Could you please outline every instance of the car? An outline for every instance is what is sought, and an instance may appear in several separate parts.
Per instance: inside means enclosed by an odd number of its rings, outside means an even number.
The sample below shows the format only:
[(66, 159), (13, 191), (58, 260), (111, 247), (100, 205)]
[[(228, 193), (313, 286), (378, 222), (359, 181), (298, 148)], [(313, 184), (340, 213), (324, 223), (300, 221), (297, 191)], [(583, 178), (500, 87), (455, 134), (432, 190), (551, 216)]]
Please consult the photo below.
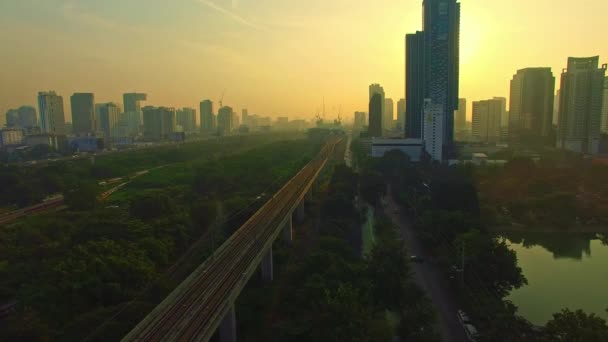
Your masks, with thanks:
[(459, 320), (463, 325), (466, 324), (470, 324), (472, 323), (471, 320), (467, 314), (462, 310), (458, 310), (457, 312), (457, 316)]
[(423, 258), (419, 256), (414, 255), (410, 257), (410, 260), (413, 262), (418, 263), (422, 263), (424, 262), (424, 258)]
[(464, 327), (465, 332), (470, 342), (476, 342), (476, 339), (478, 335), (478, 332), (476, 328), (471, 324), (465, 324)]

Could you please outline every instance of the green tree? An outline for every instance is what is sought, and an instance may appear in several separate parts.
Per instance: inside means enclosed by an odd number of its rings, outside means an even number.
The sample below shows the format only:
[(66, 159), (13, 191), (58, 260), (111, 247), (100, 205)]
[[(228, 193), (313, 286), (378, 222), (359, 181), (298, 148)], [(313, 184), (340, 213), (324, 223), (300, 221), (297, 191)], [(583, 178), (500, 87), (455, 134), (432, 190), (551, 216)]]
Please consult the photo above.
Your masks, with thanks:
[(100, 191), (98, 185), (94, 182), (88, 181), (90, 182), (78, 182), (74, 184), (68, 189), (64, 193), (64, 200), (66, 204), (73, 210), (77, 211), (81, 211), (92, 210), (97, 206), (98, 202), (98, 198)]
[(557, 341), (580, 342), (595, 341), (602, 342), (608, 341), (608, 326), (605, 320), (593, 314), (587, 314), (581, 310), (572, 311), (565, 309), (560, 312), (553, 315), (553, 319), (546, 324), (546, 341)]

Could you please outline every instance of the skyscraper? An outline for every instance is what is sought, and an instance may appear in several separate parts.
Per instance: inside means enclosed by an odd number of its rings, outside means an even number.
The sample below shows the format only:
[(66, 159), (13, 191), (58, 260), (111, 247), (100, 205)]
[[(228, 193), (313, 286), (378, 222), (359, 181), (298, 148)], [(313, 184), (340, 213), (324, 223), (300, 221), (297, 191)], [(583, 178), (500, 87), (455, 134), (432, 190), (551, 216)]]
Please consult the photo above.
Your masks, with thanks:
[(38, 102), (40, 118), (41, 128), (44, 133), (60, 135), (65, 135), (66, 133), (63, 99), (62, 97), (57, 95), (53, 90), (48, 92), (39, 92), (38, 97)]
[(124, 114), (125, 112), (125, 120), (131, 135), (134, 135), (140, 132), (140, 127), (142, 124), (142, 102), (147, 100), (147, 94), (143, 93), (124, 93), (123, 96)]
[(73, 133), (78, 134), (87, 134), (95, 131), (95, 108), (94, 94), (90, 93), (74, 93), (70, 98), (72, 115)]
[(218, 134), (223, 135), (229, 134), (234, 128), (233, 123), (233, 110), (230, 106), (225, 106), (220, 108), (218, 112), (217, 121)]
[(555, 84), (555, 79), (550, 68), (527, 68), (518, 70), (511, 81), (509, 119), (509, 140), (513, 143), (540, 145), (547, 144), (553, 145), (555, 141), (551, 141)]
[(561, 77), (559, 123), (557, 144), (560, 148), (588, 154), (597, 154), (599, 150), (600, 131), (605, 74), (608, 65), (604, 64), (599, 68), (599, 56), (585, 58), (568, 58), (568, 68), (563, 70)]
[(99, 105), (98, 108), (99, 111), (98, 116), (99, 122), (97, 123), (97, 127), (104, 135), (104, 139), (109, 140), (119, 136), (118, 131), (118, 127), (120, 123), (121, 112), (118, 104), (114, 103), (105, 103)]
[(386, 98), (385, 100), (383, 112), (383, 129), (386, 130), (390, 130), (394, 128), (393, 126), (394, 110), (394, 103), (392, 99), (390, 98)]
[(181, 126), (184, 132), (196, 132), (196, 110), (192, 108), (184, 108), (177, 111), (176, 118), (176, 124)]
[(216, 122), (215, 115), (213, 112), (213, 102), (209, 100), (205, 100), (200, 103), (200, 123), (202, 132), (213, 132), (216, 128)]
[(242, 109), (241, 124), (244, 125), (248, 125), (248, 116), (249, 118), (248, 110), (246, 109)]
[(5, 115), (6, 123), (5, 122), (6, 127), (10, 128), (14, 128), (19, 126), (19, 111), (16, 109), (9, 109), (6, 113)]
[(383, 96), (379, 93), (373, 93), (371, 96), (369, 106), (369, 116), (368, 135), (371, 137), (382, 137), (382, 118)]
[(407, 34), (406, 39), (406, 127), (405, 125), (406, 138), (422, 138), (422, 124), (424, 101), (426, 95), (425, 78), (425, 47), (424, 32), (419, 31), (414, 34)]
[(495, 143), (500, 140), (501, 132), (501, 119), (503, 114), (506, 110), (504, 108), (506, 99), (502, 98), (496, 98), (488, 100), (473, 102), (472, 131), (473, 140), (478, 142)]
[(607, 76), (604, 80), (603, 96), (602, 117), (601, 129), (601, 133), (606, 134), (608, 134), (608, 78)]
[(18, 109), (19, 117), (19, 123), (22, 128), (31, 128), (37, 126), (37, 121), (36, 110), (34, 107), (28, 106), (22, 106)]
[(432, 99), (433, 105), (442, 106), (444, 118), (443, 125), (443, 143), (445, 151), (451, 151), (453, 142), (454, 128), (454, 111), (458, 108), (459, 88), (459, 53), (460, 31), (460, 4), (455, 0), (423, 0), (424, 21), (423, 25), (425, 48), (424, 59), (426, 93), (425, 98)]
[(555, 127), (558, 123), (559, 119), (559, 108), (560, 94), (560, 90), (558, 89), (555, 95), (554, 100), (553, 116), (553, 120), (552, 122)]
[(507, 99), (504, 97), (494, 97), (493, 100), (498, 102), (499, 103), (500, 111), (500, 127), (504, 127), (508, 126), (507, 105)]
[(423, 125), (424, 133), (423, 131), (425, 149), (434, 161), (442, 161), (443, 155), (443, 146), (444, 118), (445, 118), (442, 105), (433, 104), (431, 100), (427, 99), (424, 103), (424, 116)]
[(465, 98), (460, 98), (458, 102), (458, 108), (455, 112), (455, 134), (459, 135), (458, 134), (467, 130), (467, 125), (466, 121), (467, 115), (467, 102)]
[[(380, 137), (382, 134), (382, 132), (385, 128), (384, 124), (385, 124), (385, 111), (386, 106), (385, 97), (385, 92), (382, 86), (378, 84), (373, 84), (369, 86), (369, 98), (371, 102), (371, 100), (374, 94), (378, 94), (380, 96), (381, 102), (381, 124), (381, 132)], [(370, 114), (371, 116), (371, 111)]]
[(405, 120), (406, 114), (406, 100), (403, 98), (398, 101), (397, 106), (397, 130), (402, 131), (404, 131), (405, 127), (405, 123), (406, 119)]
[(366, 124), (366, 113), (364, 112), (355, 112), (354, 115), (354, 122), (353, 126), (355, 130), (359, 130), (363, 128)]
[(165, 139), (176, 130), (176, 113), (174, 108), (145, 106), (142, 110), (143, 112), (144, 136), (148, 139), (153, 140), (161, 140)]

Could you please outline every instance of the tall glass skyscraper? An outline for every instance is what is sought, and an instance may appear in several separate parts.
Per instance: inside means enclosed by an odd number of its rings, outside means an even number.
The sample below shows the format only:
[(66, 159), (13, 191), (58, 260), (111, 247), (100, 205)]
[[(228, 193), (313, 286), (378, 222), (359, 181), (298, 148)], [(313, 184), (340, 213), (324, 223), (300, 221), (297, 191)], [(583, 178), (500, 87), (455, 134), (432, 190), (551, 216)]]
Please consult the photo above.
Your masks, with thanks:
[(406, 37), (406, 98), (408, 102), (407, 115), (408, 124), (406, 130), (407, 137), (419, 138), (422, 133), (423, 104), (425, 99), (430, 99), (436, 108), (442, 105), (443, 121), (442, 139), (444, 150), (451, 151), (454, 139), (454, 111), (458, 109), (459, 85), (459, 49), (460, 27), (460, 4), (455, 0), (423, 0), (423, 31)]

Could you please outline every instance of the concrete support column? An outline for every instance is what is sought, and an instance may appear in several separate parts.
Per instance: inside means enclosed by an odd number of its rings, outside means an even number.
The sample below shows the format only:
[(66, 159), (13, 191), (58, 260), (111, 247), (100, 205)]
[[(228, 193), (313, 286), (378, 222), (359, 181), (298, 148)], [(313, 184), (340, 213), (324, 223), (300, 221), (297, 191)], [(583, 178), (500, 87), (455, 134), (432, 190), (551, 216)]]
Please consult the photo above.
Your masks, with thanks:
[(266, 254), (263, 258), (261, 262), (261, 264), (262, 278), (266, 281), (272, 281), (273, 279), (273, 262), (272, 245)]
[(219, 329), (220, 341), (223, 342), (237, 342), (236, 329), (236, 318), (234, 304), (224, 318), (220, 325)]
[(283, 239), (286, 243), (291, 244), (293, 243), (293, 230), (292, 219), (292, 215), (289, 215), (289, 217), (287, 221), (282, 229), (283, 230), (282, 235), (283, 235)]
[(296, 221), (300, 223), (304, 221), (305, 217), (305, 212), (304, 199), (297, 207), (294, 214), (295, 214)]

